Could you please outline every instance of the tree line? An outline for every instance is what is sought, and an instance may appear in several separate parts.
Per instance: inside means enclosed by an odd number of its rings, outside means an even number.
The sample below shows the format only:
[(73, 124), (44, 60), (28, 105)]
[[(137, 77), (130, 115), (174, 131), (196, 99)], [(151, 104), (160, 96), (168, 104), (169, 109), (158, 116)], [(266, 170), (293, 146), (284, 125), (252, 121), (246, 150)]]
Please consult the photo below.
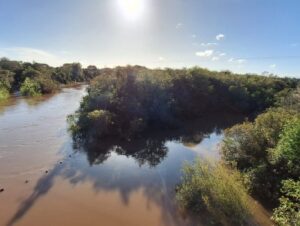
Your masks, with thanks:
[(0, 58), (0, 100), (6, 99), (13, 93), (19, 91), (22, 95), (29, 96), (33, 96), (52, 93), (58, 91), (62, 85), (66, 85), (78, 82), (84, 82), (88, 81), (93, 78), (102, 72), (95, 66), (89, 66), (83, 69), (80, 63), (75, 63), (65, 64), (60, 67), (52, 67), (48, 65), (34, 62), (32, 63), (15, 61), (4, 58)]
[(177, 70), (171, 69), (155, 69), (151, 70), (141, 66), (129, 66), (103, 70), (101, 74), (92, 80), (88, 89), (88, 94), (83, 99), (79, 109), (76, 113), (69, 117), (70, 127), (75, 137), (86, 140), (114, 136), (123, 139), (129, 139), (139, 135), (151, 128), (169, 128), (179, 127), (187, 120), (195, 119), (214, 112), (222, 112), (257, 113), (275, 104), (280, 98), (285, 96), (298, 86), (299, 80), (290, 78), (281, 78), (273, 76), (268, 77), (249, 74), (241, 75), (226, 71), (220, 72), (211, 71), (197, 67)]

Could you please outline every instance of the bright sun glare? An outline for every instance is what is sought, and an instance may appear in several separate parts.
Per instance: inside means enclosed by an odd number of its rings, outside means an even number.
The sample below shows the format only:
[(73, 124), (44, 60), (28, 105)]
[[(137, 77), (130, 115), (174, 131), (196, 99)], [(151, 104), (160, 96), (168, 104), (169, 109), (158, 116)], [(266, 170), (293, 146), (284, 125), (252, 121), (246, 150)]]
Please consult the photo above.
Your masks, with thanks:
[(119, 6), (124, 15), (127, 19), (136, 19), (141, 16), (144, 10), (145, 6), (145, 0), (118, 0)]

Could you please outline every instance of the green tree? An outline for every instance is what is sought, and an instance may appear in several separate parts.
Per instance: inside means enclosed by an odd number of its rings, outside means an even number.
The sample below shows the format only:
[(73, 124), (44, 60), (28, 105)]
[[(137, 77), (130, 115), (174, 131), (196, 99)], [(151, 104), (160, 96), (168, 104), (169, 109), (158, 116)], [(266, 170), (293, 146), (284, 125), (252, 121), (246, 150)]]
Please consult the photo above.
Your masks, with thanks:
[[(222, 145), (222, 150), (223, 158), (226, 163), (242, 172), (244, 180), (252, 194), (264, 201), (275, 204), (280, 195), (281, 180), (290, 178), (299, 173), (296, 160), (291, 161), (286, 153), (293, 153), (293, 156), (297, 155), (299, 146), (295, 143), (289, 145), (285, 142), (297, 142), (299, 138), (296, 132), (297, 122), (293, 126), (287, 125), (289, 121), (295, 118), (296, 112), (286, 110), (282, 108), (273, 108), (258, 116), (254, 122), (248, 122), (238, 125), (236, 125), (229, 129), (225, 130), (225, 136)], [(293, 174), (289, 170), (291, 162), (295, 163), (292, 168), (297, 171)], [(281, 156), (280, 161), (274, 161), (275, 153), (282, 153), (275, 156)], [(289, 130), (288, 135), (282, 135), (284, 130)], [(289, 151), (285, 148), (290, 147)]]
[(26, 78), (24, 82), (22, 84), (20, 90), (21, 94), (25, 96), (37, 96), (41, 94), (41, 88), (38, 82), (32, 79), (28, 78)]
[(281, 191), (283, 195), (279, 200), (280, 204), (278, 208), (275, 209), (272, 218), (279, 226), (299, 226), (300, 224), (300, 181), (289, 180), (285, 180), (282, 184), (283, 184)]
[(275, 160), (276, 164), (283, 164), (287, 166), (287, 170), (293, 175), (298, 176), (300, 176), (300, 117), (298, 117), (293, 119), (286, 124), (280, 137), (278, 144), (274, 150), (273, 149), (272, 155)]

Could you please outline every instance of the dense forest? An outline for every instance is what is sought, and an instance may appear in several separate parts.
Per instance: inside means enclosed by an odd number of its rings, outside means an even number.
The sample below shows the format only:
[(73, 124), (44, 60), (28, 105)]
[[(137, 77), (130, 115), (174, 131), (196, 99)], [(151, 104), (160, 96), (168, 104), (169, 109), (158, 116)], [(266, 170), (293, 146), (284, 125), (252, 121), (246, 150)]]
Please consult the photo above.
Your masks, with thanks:
[(158, 69), (152, 70), (137, 66), (132, 66), (104, 70), (101, 74), (91, 81), (87, 96), (83, 100), (79, 110), (69, 118), (74, 136), (86, 141), (105, 137), (114, 136), (123, 139), (130, 139), (137, 136), (151, 128), (178, 128), (185, 120), (192, 120), (214, 112), (235, 112), (251, 114), (257, 113), (273, 105), (297, 86), (299, 82), (297, 79), (259, 76), (255, 75), (240, 75), (229, 72), (217, 72), (195, 67), (190, 69), (173, 70), (169, 69)]
[(97, 67), (93, 66), (89, 66), (83, 70), (82, 65), (78, 63), (64, 64), (63, 66), (54, 68), (46, 64), (35, 63), (30, 63), (14, 61), (10, 60), (6, 58), (0, 58), (0, 101), (6, 99), (13, 93), (20, 91), (20, 94), (26, 96), (35, 96), (43, 94), (47, 94), (55, 92), (60, 89), (61, 86), (71, 84), (78, 82), (84, 82), (88, 81), (100, 73), (100, 71)]

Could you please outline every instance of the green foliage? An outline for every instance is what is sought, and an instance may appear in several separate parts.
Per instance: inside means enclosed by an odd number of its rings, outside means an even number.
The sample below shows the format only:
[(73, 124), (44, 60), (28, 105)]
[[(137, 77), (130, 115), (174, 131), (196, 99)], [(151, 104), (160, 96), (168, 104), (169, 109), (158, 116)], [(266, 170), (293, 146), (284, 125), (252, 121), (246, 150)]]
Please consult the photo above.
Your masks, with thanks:
[(191, 210), (197, 213), (203, 213), (203, 211), (207, 211), (214, 219), (219, 221), (219, 223), (226, 225), (246, 225), (250, 216), (247, 193), (240, 180), (240, 176), (237, 172), (229, 170), (220, 164), (212, 165), (205, 161), (199, 159), (192, 165), (186, 164), (183, 169), (183, 176), (181, 185), (178, 188), (176, 197), (180, 204), (184, 209)]
[(32, 79), (28, 78), (26, 78), (24, 82), (22, 84), (20, 88), (20, 91), (22, 95), (27, 96), (39, 96), (41, 93), (41, 88), (38, 82)]
[(65, 64), (61, 67), (57, 69), (57, 70), (53, 75), (53, 79), (54, 79), (61, 83), (66, 84), (73, 82), (81, 82), (85, 80), (82, 67), (81, 64), (77, 63), (72, 63), (74, 64)]
[(292, 109), (297, 111), (300, 112), (300, 86), (298, 86), (297, 89), (293, 90), (287, 90), (290, 92), (288, 92), (280, 98), (279, 98), (278, 102), (279, 102), (278, 104), (285, 107), (286, 108)]
[(7, 99), (9, 97), (12, 86), (12, 84), (14, 80), (14, 74), (7, 70), (0, 70), (0, 101), (3, 100)]
[(10, 91), (12, 87), (14, 80), (14, 73), (11, 72), (7, 70), (0, 70), (0, 86)]
[(295, 118), (285, 125), (285, 126), (279, 140), (278, 144), (274, 150), (272, 154), (275, 159), (275, 161), (278, 165), (278, 162), (282, 162), (286, 165), (289, 172), (290, 173), (296, 175), (300, 175), (300, 116), (299, 118)]
[(52, 93), (58, 90), (59, 88), (57, 82), (46, 76), (40, 76), (35, 79), (39, 84), (41, 89), (41, 93), (46, 94)]
[(13, 72), (17, 71), (22, 69), (22, 64), (20, 62), (16, 61), (12, 61), (6, 58), (1, 58), (0, 61), (0, 68), (4, 70), (7, 70)]
[(278, 208), (275, 209), (272, 218), (279, 226), (299, 226), (300, 224), (300, 181), (286, 180), (287, 181), (283, 181), (283, 186), (281, 190), (283, 194), (283, 195), (279, 200), (280, 204)]
[(9, 92), (5, 87), (1, 86), (1, 83), (0, 85), (0, 101), (5, 100), (9, 97)]
[[(290, 156), (299, 156), (299, 146), (295, 142), (299, 142), (298, 135), (296, 132), (297, 123), (292, 126), (289, 124), (290, 120), (296, 120), (296, 112), (292, 111), (288, 111), (282, 108), (270, 109), (266, 112), (258, 116), (253, 123), (249, 122), (235, 126), (225, 131), (225, 135), (222, 146), (223, 158), (226, 163), (239, 170), (243, 173), (244, 179), (249, 187), (249, 189), (254, 195), (266, 200), (276, 202), (280, 194), (280, 184), (281, 180), (294, 176), (288, 170), (291, 159), (286, 159)], [(285, 161), (274, 161), (275, 152), (278, 158), (287, 160)], [(282, 135), (284, 130), (287, 130), (286, 134)], [(284, 149), (288, 146), (291, 149)], [(298, 160), (292, 162), (296, 164)], [(297, 166), (292, 169), (296, 170)], [(290, 155), (284, 154), (288, 152)]]
[(264, 201), (275, 206), (280, 205), (274, 210), (273, 219), (278, 225), (296, 226), (300, 225), (300, 184), (299, 180), (300, 174), (300, 125), (299, 102), (299, 86), (298, 89), (285, 91), (279, 95), (281, 96), (278, 103), (282, 106), (278, 108), (270, 109), (257, 117), (253, 123), (248, 122), (240, 125), (237, 125), (225, 131), (225, 136), (222, 147), (224, 160), (228, 164), (242, 172), (244, 182), (249, 188), (252, 194)]
[[(182, 121), (199, 118), (203, 115), (213, 112), (222, 112), (227, 111), (242, 112), (246, 113), (259, 111), (275, 103), (275, 95), (287, 87), (293, 86), (284, 79), (273, 77), (266, 77), (254, 75), (237, 75), (226, 72), (213, 72), (203, 69), (195, 67), (196, 68), (177, 70), (167, 69), (163, 70), (159, 69), (153, 70), (137, 66), (129, 67), (118, 67), (114, 69), (104, 69), (100, 71), (100, 75), (91, 81), (87, 96), (83, 100), (80, 108), (78, 111), (77, 132), (81, 132), (83, 136), (88, 136), (96, 133), (89, 133), (89, 131), (104, 131), (103, 136), (114, 135), (124, 138), (133, 137), (150, 128), (172, 128), (180, 126)], [(99, 130), (94, 123), (91, 123), (92, 120), (87, 118), (89, 113), (96, 110), (103, 110), (111, 113), (111, 123), (106, 124), (109, 128)], [(96, 73), (96, 69), (92, 67), (88, 68), (89, 74)], [(97, 138), (102, 136), (101, 132), (97, 132)]]
[(100, 74), (100, 70), (99, 70), (94, 66), (89, 66), (86, 70), (82, 69), (81, 65), (79, 63), (65, 64), (61, 67), (55, 68), (47, 65), (34, 62), (32, 63), (13, 61), (6, 58), (0, 58), (0, 81), (2, 89), (2, 95), (5, 89), (5, 97), (7, 92), (7, 90), (11, 93), (15, 91), (19, 91), (26, 78), (30, 78), (38, 83), (40, 87), (40, 93), (45, 94), (52, 93), (59, 90), (59, 84), (71, 84), (75, 82), (81, 82), (88, 81)]

